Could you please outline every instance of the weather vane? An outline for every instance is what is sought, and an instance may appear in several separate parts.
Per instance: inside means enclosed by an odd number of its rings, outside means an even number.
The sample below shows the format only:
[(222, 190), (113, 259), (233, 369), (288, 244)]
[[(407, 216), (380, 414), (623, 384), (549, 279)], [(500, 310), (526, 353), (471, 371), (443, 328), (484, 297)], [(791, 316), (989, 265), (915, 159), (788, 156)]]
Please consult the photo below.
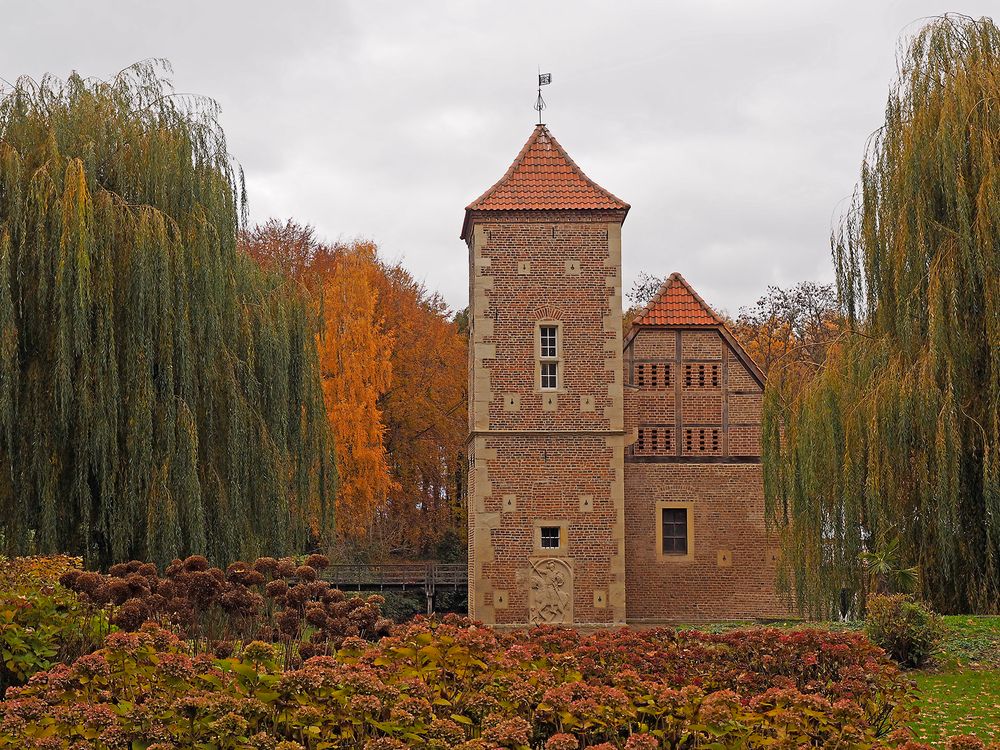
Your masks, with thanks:
[(538, 112), (538, 124), (542, 124), (542, 111), (547, 107), (542, 96), (541, 87), (550, 84), (552, 81), (552, 77), (551, 73), (541, 74), (539, 71), (538, 76), (538, 93), (536, 102), (534, 107)]

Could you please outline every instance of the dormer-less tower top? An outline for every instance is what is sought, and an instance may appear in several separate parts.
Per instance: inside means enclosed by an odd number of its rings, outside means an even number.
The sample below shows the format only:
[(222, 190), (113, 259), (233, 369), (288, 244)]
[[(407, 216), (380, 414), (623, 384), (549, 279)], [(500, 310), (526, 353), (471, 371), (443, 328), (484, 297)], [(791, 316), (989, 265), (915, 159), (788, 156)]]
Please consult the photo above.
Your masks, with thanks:
[(591, 210), (619, 212), (621, 222), (631, 206), (591, 180), (568, 155), (544, 124), (539, 124), (503, 177), (478, 198), (467, 206), (460, 239), (466, 240), (473, 222), (500, 211), (570, 211)]

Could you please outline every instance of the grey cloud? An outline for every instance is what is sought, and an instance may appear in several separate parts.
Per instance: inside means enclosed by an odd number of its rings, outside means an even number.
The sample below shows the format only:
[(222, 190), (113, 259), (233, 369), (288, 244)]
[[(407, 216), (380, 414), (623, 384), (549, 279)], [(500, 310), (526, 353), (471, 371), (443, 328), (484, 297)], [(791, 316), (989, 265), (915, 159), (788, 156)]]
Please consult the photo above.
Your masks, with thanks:
[[(138, 59), (163, 56), (173, 61), (175, 87), (218, 99), (231, 150), (246, 171), (253, 219), (294, 216), (330, 238), (370, 237), (457, 308), (466, 304), (466, 250), (457, 237), (464, 206), (500, 177), (532, 130), (536, 64), (554, 74), (545, 117), (553, 132), (588, 175), (633, 205), (623, 233), (626, 290), (641, 269), (658, 275), (680, 269), (712, 304), (732, 312), (754, 300), (769, 284), (832, 279), (828, 237), (839, 202), (853, 190), (866, 138), (880, 124), (899, 35), (920, 18), (948, 10), (926, 0), (773, 2), (622, 2), (452, 1), (428, 2), (137, 2), (98, 0), (87, 2), (0, 2), (0, 18), (15, 31), (0, 50), (0, 76), (80, 73), (105, 77)], [(961, 10), (974, 15), (988, 14), (994, 3), (971, 0)]]

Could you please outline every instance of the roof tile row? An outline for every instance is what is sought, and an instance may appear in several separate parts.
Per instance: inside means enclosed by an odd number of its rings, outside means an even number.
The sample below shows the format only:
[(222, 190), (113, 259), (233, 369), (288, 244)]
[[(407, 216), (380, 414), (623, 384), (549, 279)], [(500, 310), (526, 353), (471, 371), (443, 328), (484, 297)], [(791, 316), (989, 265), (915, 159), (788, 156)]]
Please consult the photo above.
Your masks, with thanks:
[(588, 209), (628, 210), (629, 205), (590, 180), (568, 155), (543, 124), (539, 124), (505, 175), (479, 198), (467, 206), (468, 211)]
[(637, 314), (633, 321), (633, 325), (698, 326), (725, 326), (724, 322), (693, 289), (680, 273), (675, 272), (668, 277), (651, 301)]

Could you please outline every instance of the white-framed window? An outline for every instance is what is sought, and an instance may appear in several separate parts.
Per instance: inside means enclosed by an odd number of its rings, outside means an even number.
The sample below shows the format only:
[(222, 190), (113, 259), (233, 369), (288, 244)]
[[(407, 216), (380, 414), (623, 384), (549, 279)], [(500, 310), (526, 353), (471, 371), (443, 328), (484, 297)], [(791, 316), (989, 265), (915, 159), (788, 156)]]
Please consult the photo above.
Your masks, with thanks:
[(557, 358), (557, 326), (553, 325), (543, 325), (539, 327), (540, 343), (540, 356), (543, 358)]
[(559, 360), (560, 346), (560, 326), (555, 323), (541, 323), (538, 328), (539, 385), (542, 390), (558, 390), (560, 386)]
[(558, 386), (558, 362), (541, 362), (541, 381), (540, 385), (543, 390), (555, 390)]

